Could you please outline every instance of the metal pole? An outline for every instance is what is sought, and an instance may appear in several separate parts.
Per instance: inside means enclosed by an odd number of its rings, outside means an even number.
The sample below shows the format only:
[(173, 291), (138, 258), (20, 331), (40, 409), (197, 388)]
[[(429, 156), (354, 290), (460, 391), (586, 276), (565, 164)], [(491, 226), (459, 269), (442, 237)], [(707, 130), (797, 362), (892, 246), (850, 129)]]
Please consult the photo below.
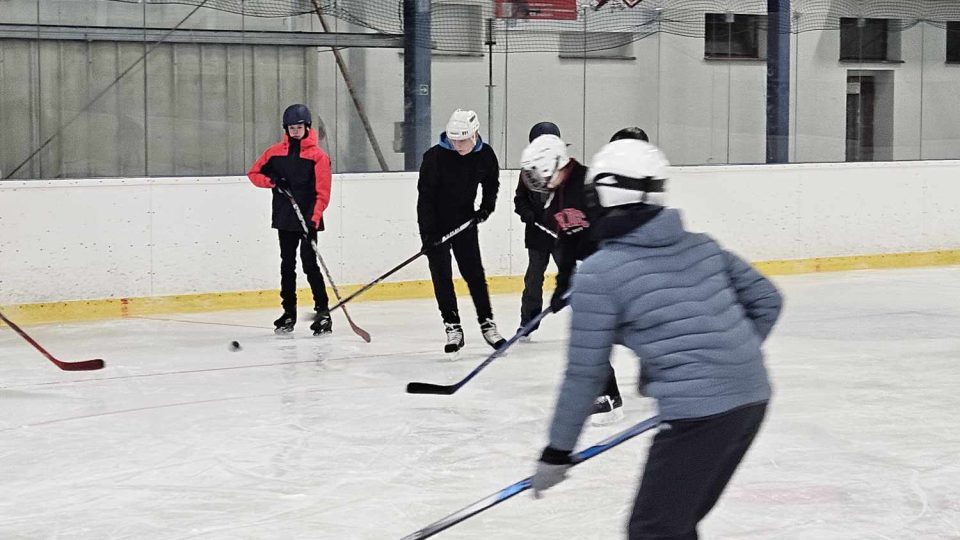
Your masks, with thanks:
[(787, 163), (789, 159), (789, 120), (791, 4), (790, 0), (768, 0), (767, 67), (767, 128), (766, 163)]
[(487, 18), (487, 38), (485, 43), (488, 47), (488, 83), (487, 87), (488, 91), (488, 118), (486, 128), (486, 133), (491, 140), (486, 141), (492, 146), (493, 124), (494, 86), (493, 75), (493, 47), (496, 43), (494, 39), (494, 18)]
[(404, 44), (404, 113), (403, 136), (405, 159), (405, 170), (418, 170), (424, 153), (431, 145), (431, 70), (432, 54), (430, 46), (431, 32), (431, 7), (430, 0), (403, 0)]

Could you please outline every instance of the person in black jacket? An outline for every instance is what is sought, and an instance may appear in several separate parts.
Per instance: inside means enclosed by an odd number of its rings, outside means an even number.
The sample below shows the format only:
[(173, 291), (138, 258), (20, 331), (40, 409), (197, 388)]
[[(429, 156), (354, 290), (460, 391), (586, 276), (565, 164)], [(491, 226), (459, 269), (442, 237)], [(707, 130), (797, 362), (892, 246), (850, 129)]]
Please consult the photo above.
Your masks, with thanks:
[[(555, 135), (547, 134), (536, 138), (525, 148), (521, 156), (521, 178), (530, 191), (548, 194), (543, 214), (544, 222), (558, 235), (553, 254), (558, 268), (555, 288), (549, 305), (555, 313), (566, 306), (566, 295), (578, 261), (582, 261), (594, 253), (598, 247), (590, 230), (591, 224), (587, 214), (588, 207), (584, 184), (588, 168), (568, 155), (566, 143)], [(621, 417), (622, 400), (613, 368), (609, 365), (607, 383), (602, 394), (596, 400), (594, 413), (616, 413), (596, 423), (615, 421)]]
[[(457, 353), (465, 344), (452, 278), (451, 247), (461, 274), (468, 285), (484, 340), (496, 350), (505, 343), (495, 324), (479, 248), (477, 227), (471, 227), (455, 236), (447, 243), (436, 245), (444, 235), (466, 222), (473, 220), (478, 224), (486, 220), (494, 210), (499, 186), (499, 165), (495, 152), (479, 137), (479, 119), (474, 111), (457, 109), (450, 118), (438, 144), (425, 152), (419, 174), (417, 207), (419, 231), (428, 258), (435, 295), (447, 336), (446, 353)], [(479, 186), (483, 186), (479, 209), (473, 208)]]
[[(549, 229), (544, 220), (544, 207), (547, 201), (547, 193), (530, 190), (522, 180), (518, 181), (514, 199), (514, 211), (525, 225), (524, 242), (528, 255), (528, 263), (524, 277), (524, 287), (521, 299), (520, 328), (526, 326), (543, 308), (543, 287), (544, 275), (554, 248), (556, 234)], [(553, 122), (540, 122), (532, 127), (529, 133), (528, 143), (541, 135), (548, 134), (560, 137), (560, 129)], [(529, 334), (521, 338), (521, 341), (529, 341)], [(536, 327), (529, 331), (535, 331)]]

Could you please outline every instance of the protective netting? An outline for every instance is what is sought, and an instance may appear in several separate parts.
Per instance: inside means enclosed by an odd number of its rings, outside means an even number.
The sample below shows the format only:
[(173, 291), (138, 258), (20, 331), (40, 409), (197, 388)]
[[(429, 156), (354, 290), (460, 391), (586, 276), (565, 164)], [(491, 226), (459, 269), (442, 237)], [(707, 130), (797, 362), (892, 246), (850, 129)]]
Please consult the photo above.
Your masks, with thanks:
[[(433, 2), (431, 47), (439, 50), (477, 53), (485, 50), (492, 40), (495, 52), (546, 52), (561, 51), (572, 46), (587, 51), (608, 49), (658, 33), (698, 38), (705, 35), (705, 13), (765, 15), (767, 0), (594, 0), (590, 3), (574, 0), (507, 1), (503, 0), (457, 0), (449, 2)], [(840, 29), (841, 18), (868, 19), (888, 19), (887, 28), (892, 31), (903, 31), (923, 21), (944, 28), (947, 21), (960, 21), (960, 3), (955, 0), (793, 0), (791, 33)], [(184, 4), (257, 17), (285, 17), (321, 13), (380, 33), (399, 34), (403, 32), (402, 0), (112, 0), (114, 1), (155, 4)], [(757, 22), (763, 29), (767, 26), (764, 18)]]

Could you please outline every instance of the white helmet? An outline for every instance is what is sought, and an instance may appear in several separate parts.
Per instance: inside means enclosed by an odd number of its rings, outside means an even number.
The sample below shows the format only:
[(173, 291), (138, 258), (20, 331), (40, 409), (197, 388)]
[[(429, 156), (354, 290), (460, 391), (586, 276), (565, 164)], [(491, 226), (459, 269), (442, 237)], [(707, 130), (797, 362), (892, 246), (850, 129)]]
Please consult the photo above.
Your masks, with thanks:
[(471, 110), (456, 109), (451, 116), (446, 125), (446, 133), (447, 139), (456, 141), (469, 139), (478, 132), (480, 125), (477, 114)]
[(567, 145), (557, 135), (545, 134), (535, 138), (523, 151), (521, 155), (521, 178), (530, 190), (540, 192), (548, 192), (549, 190), (547, 186), (552, 176), (566, 165), (570, 160), (567, 150)]
[(663, 193), (669, 163), (663, 152), (652, 144), (638, 139), (622, 139), (607, 144), (601, 148), (591, 161), (585, 181), (587, 191), (595, 191), (598, 205), (607, 208), (636, 203), (663, 204), (662, 195), (650, 197), (652, 193)]

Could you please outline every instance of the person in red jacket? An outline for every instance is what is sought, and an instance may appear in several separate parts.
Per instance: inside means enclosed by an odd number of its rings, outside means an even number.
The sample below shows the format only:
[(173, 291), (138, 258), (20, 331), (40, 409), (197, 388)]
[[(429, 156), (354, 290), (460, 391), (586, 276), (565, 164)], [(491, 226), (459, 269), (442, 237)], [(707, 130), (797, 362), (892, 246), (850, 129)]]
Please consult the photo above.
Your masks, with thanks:
[[(263, 188), (274, 188), (272, 204), (272, 227), (278, 231), (281, 261), (281, 296), (283, 313), (274, 323), (277, 333), (292, 332), (297, 319), (296, 270), (296, 255), (299, 247), (301, 263), (311, 288), (315, 307), (315, 315), (311, 328), (315, 335), (332, 333), (332, 325), (325, 285), (311, 241), (316, 242), (318, 231), (324, 230), (323, 213), (330, 201), (331, 181), (331, 166), (329, 157), (318, 145), (318, 134), (312, 127), (311, 112), (305, 105), (295, 104), (284, 110), (282, 122), (284, 134), (281, 140), (266, 150), (249, 170), (248, 177), (254, 185)], [(290, 201), (279, 189), (291, 192), (307, 222), (309, 240), (305, 238), (302, 225)]]

